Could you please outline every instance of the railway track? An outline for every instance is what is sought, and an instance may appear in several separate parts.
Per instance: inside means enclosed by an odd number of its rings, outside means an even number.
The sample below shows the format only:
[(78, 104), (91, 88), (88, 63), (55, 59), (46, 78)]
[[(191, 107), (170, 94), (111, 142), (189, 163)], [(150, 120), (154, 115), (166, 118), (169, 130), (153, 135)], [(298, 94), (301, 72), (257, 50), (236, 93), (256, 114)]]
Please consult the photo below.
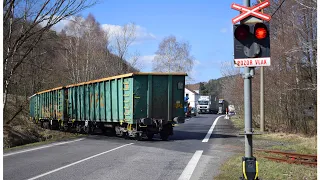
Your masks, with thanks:
[(271, 160), (280, 162), (284, 162), (292, 164), (297, 164), (308, 165), (316, 167), (317, 165), (317, 155), (305, 154), (294, 153), (288, 152), (278, 151), (274, 150), (270, 150), (256, 149), (256, 151), (260, 151), (268, 153), (276, 154), (278, 155), (277, 157), (263, 156), (265, 158)]

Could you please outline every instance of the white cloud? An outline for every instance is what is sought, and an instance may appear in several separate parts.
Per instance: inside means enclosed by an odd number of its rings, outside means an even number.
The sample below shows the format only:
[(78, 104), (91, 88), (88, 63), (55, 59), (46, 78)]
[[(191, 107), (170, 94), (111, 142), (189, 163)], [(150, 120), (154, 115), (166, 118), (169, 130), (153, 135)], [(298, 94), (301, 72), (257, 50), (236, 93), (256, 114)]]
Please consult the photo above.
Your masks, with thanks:
[(64, 27), (70, 22), (69, 18), (68, 20), (62, 20), (58, 23), (52, 27), (52, 29), (58, 32), (61, 32)]
[(121, 31), (121, 26), (109, 24), (103, 24), (101, 25), (103, 29), (104, 30), (108, 32), (108, 33), (112, 35), (112, 34), (116, 34)]
[(141, 70), (145, 72), (151, 72), (152, 70), (152, 62), (154, 58), (157, 55), (143, 55), (145, 56), (141, 56), (138, 61), (138, 63), (142, 65), (143, 66)]
[(152, 64), (152, 62), (154, 58), (156, 55), (144, 55), (146, 56), (141, 56), (139, 59), (140, 61), (146, 64)]
[(155, 40), (156, 38), (157, 37), (153, 34), (149, 32), (147, 32), (146, 28), (142, 27), (138, 25), (137, 26), (136, 32), (137, 38), (138, 38), (142, 40)]
[[(72, 20), (74, 20), (74, 17), (72, 16), (70, 17), (69, 17), (65, 19), (61, 20), (56, 24), (51, 27), (51, 30), (53, 30), (60, 33), (65, 26)], [(45, 20), (41, 22), (40, 25), (40, 26), (44, 27), (46, 24), (47, 26), (48, 20)], [(54, 16), (54, 18), (57, 18), (57, 16)]]
[[(136, 38), (133, 44), (140, 44), (146, 41), (152, 40), (156, 40), (156, 36), (153, 34), (147, 31), (147, 29), (139, 25), (136, 25), (136, 30), (135, 35), (136, 33)], [(101, 27), (110, 34), (111, 37), (110, 37), (112, 41), (112, 35), (116, 34), (121, 31), (122, 26), (118, 25), (108, 24), (102, 24)], [(73, 16), (66, 19), (62, 20), (52, 27), (52, 30), (54, 30), (58, 32), (62, 32), (60, 31), (71, 21), (75, 19), (75, 17)], [(46, 22), (44, 22), (40, 24), (44, 26)]]
[[(138, 25), (136, 25), (136, 33), (135, 31), (136, 38), (133, 44), (139, 44), (145, 41), (154, 40), (156, 39), (156, 36), (153, 34), (147, 31), (146, 28), (142, 27)], [(119, 33), (121, 31), (122, 27), (123, 26), (108, 24), (104, 24), (103, 23), (102, 28), (110, 34), (110, 38), (112, 39), (112, 36)]]

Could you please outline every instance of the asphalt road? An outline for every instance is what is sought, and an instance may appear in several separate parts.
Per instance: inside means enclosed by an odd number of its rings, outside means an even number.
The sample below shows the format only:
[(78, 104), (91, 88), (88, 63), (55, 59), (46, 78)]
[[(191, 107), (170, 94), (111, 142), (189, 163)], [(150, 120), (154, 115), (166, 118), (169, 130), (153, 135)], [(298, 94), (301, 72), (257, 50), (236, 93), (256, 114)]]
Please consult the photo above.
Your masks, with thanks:
[(235, 152), (227, 146), (230, 145), (241, 144), (242, 137), (237, 137), (237, 132), (233, 129), (230, 121), (221, 117), (217, 119), (218, 115), (199, 115), (190, 119), (183, 124), (174, 127), (174, 135), (167, 141), (161, 141), (156, 135), (153, 141), (138, 141), (98, 135), (91, 135), (87, 137), (66, 143), (54, 144), (37, 147), (39, 149), (27, 149), (11, 152), (4, 154), (4, 179), (12, 180), (33, 179), (41, 179), (78, 180), (82, 179), (91, 180), (105, 180), (110, 179), (129, 180), (133, 179), (146, 180), (174, 180), (191, 179), (212, 180), (214, 176), (218, 174), (220, 165), (230, 156)]

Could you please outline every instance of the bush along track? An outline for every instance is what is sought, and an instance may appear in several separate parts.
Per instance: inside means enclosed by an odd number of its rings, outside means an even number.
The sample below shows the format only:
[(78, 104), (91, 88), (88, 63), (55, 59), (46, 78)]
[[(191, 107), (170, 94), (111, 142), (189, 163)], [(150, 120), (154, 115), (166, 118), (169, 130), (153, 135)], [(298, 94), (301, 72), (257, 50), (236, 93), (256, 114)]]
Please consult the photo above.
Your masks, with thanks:
[(58, 141), (70, 140), (73, 139), (82, 137), (86, 136), (83, 134), (79, 134), (49, 130), (40, 128), (35, 125), (30, 125), (28, 126), (12, 126), (14, 127), (9, 126), (5, 126), (4, 129), (4, 144), (3, 146), (4, 152), (10, 151), (14, 149), (19, 149), (32, 146), (36, 146), (50, 143)]

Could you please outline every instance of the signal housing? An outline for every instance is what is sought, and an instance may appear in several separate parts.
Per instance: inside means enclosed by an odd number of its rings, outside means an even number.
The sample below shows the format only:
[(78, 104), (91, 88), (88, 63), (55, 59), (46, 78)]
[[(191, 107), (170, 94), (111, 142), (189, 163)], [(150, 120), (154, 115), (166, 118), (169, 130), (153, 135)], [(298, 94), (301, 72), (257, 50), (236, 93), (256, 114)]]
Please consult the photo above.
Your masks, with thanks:
[(253, 58), (270, 57), (270, 39), (269, 24), (268, 22), (264, 22), (262, 23), (241, 24), (237, 24), (233, 25), (234, 33), (234, 59)]

